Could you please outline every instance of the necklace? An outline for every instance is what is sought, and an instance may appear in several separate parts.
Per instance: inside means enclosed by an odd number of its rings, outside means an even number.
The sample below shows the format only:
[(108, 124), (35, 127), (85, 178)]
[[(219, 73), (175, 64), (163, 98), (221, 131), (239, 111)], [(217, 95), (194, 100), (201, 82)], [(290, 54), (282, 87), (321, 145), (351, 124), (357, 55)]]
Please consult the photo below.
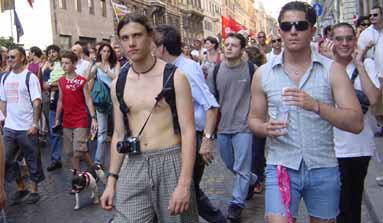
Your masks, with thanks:
[(138, 75), (138, 78), (140, 78), (140, 75), (143, 74), (150, 72), (155, 66), (157, 61), (157, 59), (158, 58), (154, 57), (154, 61), (150, 68), (145, 71), (141, 72), (137, 72), (134, 68), (132, 63), (132, 67), (131, 65), (133, 71)]

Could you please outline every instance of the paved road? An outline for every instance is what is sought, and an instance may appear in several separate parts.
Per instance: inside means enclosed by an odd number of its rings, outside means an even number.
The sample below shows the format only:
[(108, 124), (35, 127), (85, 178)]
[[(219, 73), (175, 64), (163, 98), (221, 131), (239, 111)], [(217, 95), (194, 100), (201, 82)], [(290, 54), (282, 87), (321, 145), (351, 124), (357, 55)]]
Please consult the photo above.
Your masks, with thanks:
[[(46, 174), (46, 180), (42, 183), (40, 188), (42, 197), (38, 203), (33, 205), (26, 205), (22, 204), (14, 207), (6, 207), (7, 223), (49, 223), (53, 222), (58, 223), (105, 223), (112, 217), (112, 213), (109, 213), (103, 210), (97, 205), (91, 204), (90, 196), (82, 196), (80, 200), (82, 208), (78, 211), (73, 211), (74, 203), (74, 196), (69, 194), (71, 174), (68, 169), (69, 165), (65, 163), (65, 168)], [(232, 181), (233, 177), (231, 173), (223, 166), (222, 162), (218, 157), (206, 171), (202, 181), (202, 187), (209, 196), (214, 204), (218, 207), (226, 214), (227, 204), (231, 196)], [(252, 200), (248, 202), (247, 207), (243, 212), (242, 223), (254, 223), (263, 222), (264, 208), (264, 194), (255, 195)], [(48, 165), (49, 161), (49, 151), (47, 147), (42, 148), (44, 164)], [(363, 208), (363, 223), (371, 223), (366, 208)], [(299, 223), (307, 222), (306, 213), (302, 204), (300, 222)], [(7, 184), (7, 195), (14, 191), (13, 186)]]

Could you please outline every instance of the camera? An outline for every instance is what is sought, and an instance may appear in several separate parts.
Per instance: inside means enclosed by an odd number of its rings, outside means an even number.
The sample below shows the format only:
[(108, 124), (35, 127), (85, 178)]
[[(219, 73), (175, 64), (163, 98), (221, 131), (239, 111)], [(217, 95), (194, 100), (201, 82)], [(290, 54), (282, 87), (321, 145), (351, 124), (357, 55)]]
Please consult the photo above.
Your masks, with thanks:
[(137, 155), (141, 153), (140, 148), (140, 142), (138, 138), (139, 137), (128, 137), (124, 139), (124, 140), (117, 143), (117, 150), (119, 153), (133, 155)]

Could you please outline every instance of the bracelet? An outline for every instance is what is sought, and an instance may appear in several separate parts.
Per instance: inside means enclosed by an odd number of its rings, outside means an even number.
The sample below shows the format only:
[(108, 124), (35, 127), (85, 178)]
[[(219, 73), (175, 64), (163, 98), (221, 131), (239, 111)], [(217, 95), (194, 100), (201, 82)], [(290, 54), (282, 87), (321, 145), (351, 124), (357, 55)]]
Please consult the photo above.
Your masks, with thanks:
[(316, 100), (317, 104), (317, 111), (314, 112), (319, 115), (320, 115), (320, 105), (319, 101)]
[(95, 115), (91, 115), (91, 119), (95, 119), (96, 121), (96, 116)]
[(107, 175), (108, 178), (109, 176), (115, 178), (115, 180), (118, 180), (119, 176), (118, 174), (113, 173), (109, 172)]

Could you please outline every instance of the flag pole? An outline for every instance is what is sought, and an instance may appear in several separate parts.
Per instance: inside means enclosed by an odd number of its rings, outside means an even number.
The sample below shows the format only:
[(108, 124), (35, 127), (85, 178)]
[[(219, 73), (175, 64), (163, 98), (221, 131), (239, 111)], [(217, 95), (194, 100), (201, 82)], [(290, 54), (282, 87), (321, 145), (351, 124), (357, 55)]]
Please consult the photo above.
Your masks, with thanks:
[(12, 14), (12, 10), (9, 10), (10, 14), (10, 21), (11, 35), (13, 40), (14, 40), (13, 31), (13, 23)]

